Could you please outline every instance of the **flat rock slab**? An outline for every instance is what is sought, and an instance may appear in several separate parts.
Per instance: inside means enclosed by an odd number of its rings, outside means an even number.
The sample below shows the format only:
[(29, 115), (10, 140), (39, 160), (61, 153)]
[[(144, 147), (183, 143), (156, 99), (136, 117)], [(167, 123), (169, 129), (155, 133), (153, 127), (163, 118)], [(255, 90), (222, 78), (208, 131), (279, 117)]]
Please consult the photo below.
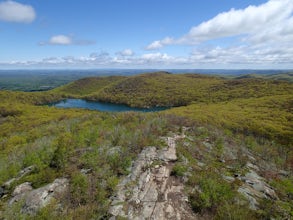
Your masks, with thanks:
[[(130, 219), (156, 219), (160, 220), (165, 219), (197, 219), (196, 214), (195, 216), (187, 202), (187, 198), (184, 193), (184, 184), (177, 178), (170, 175), (175, 161), (177, 160), (176, 151), (176, 140), (184, 137), (184, 135), (180, 136), (168, 137), (166, 140), (168, 146), (164, 149), (158, 150), (154, 147), (147, 147), (139, 154), (137, 159), (133, 164), (131, 172), (118, 186), (118, 191), (116, 196), (112, 200), (112, 204), (108, 212), (112, 215), (111, 219), (117, 219), (118, 216)], [(157, 164), (153, 164), (155, 160)]]

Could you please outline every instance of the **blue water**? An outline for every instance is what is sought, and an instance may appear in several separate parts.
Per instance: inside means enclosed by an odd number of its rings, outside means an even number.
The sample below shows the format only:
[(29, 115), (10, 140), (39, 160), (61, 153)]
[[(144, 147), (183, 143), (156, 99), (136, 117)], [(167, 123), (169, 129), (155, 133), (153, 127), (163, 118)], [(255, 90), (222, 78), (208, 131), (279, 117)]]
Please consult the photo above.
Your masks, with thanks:
[(103, 111), (112, 112), (118, 112), (133, 111), (148, 112), (161, 111), (167, 109), (166, 107), (162, 107), (144, 108), (137, 108), (126, 106), (128, 105), (118, 104), (106, 103), (100, 102), (88, 101), (81, 99), (66, 99), (56, 103), (49, 104), (50, 106), (54, 106), (60, 108), (82, 108), (86, 109)]

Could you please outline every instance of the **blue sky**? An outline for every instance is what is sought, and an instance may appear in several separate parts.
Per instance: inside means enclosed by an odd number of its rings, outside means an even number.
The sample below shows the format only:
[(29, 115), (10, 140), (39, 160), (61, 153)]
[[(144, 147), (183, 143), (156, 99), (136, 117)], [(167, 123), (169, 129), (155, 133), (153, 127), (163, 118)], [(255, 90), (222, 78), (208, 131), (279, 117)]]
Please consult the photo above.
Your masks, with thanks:
[(210, 68), (218, 68), (235, 69), (244, 68), (271, 69), (293, 69), (293, 0), (224, 0), (220, 1), (210, 0), (201, 1), (191, 0), (44, 0), (0, 0), (0, 68), (4, 69), (33, 68)]

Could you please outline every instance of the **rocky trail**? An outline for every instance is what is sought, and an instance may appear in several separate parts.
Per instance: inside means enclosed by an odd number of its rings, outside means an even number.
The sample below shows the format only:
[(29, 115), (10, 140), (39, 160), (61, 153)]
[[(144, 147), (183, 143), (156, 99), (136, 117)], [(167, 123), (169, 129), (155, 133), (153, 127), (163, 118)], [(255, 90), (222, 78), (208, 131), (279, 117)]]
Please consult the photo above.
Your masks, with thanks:
[(167, 147), (160, 149), (156, 149), (156, 147), (147, 147), (139, 154), (138, 159), (134, 162), (129, 175), (122, 180), (118, 187), (118, 192), (112, 200), (112, 203), (109, 211), (112, 216), (112, 220), (117, 219), (118, 216), (130, 219), (194, 219), (198, 219), (192, 211), (188, 203), (188, 199), (184, 192), (184, 184), (182, 180), (170, 174), (177, 158), (176, 153), (176, 141), (185, 137), (184, 134), (166, 138)]

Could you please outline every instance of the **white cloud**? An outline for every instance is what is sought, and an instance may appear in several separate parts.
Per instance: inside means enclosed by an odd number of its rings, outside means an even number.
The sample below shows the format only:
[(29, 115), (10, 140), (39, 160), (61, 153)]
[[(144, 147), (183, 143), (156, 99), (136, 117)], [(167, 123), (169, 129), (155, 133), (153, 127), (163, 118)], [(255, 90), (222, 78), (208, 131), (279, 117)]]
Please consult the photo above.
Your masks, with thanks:
[(121, 51), (118, 51), (116, 54), (120, 56), (133, 56), (134, 54), (134, 52), (130, 49), (125, 49)]
[(212, 19), (208, 21), (204, 22), (197, 26), (192, 28), (186, 36), (185, 36), (178, 40), (187, 43), (199, 42), (216, 38), (232, 36), (243, 34), (254, 34), (260, 31), (266, 30), (276, 26), (287, 20), (291, 14), (293, 9), (293, 0), (271, 0), (266, 3), (259, 6), (250, 6), (244, 9), (236, 10), (232, 9), (228, 12), (221, 13)]
[(92, 53), (87, 56), (77, 57), (73, 56), (59, 57), (52, 57), (44, 58), (40, 60), (22, 61), (0, 62), (0, 67), (27, 68), (101, 68), (175, 68), (257, 68), (283, 68), (292, 69), (293, 67), (293, 48), (285, 45), (279, 48), (258, 46), (240, 45), (241, 46), (229, 47), (204, 47), (195, 49), (192, 53), (184, 57), (174, 56), (164, 53), (146, 53), (141, 55), (125, 56), (114, 56), (105, 51), (103, 51)]
[(273, 47), (258, 47), (247, 45), (242, 45), (240, 46), (230, 47), (226, 48), (222, 47), (217, 47), (196, 49), (193, 51), (189, 58), (190, 63), (204, 64), (216, 66), (233, 66), (237, 68), (240, 66), (252, 68), (272, 68), (270, 67), (279, 68), (293, 68), (293, 48), (285, 46), (277, 48)]
[(34, 9), (32, 6), (19, 3), (14, 1), (9, 0), (0, 3), (0, 20), (10, 22), (30, 23), (36, 18), (36, 14)]
[(84, 40), (76, 39), (71, 36), (61, 35), (54, 35), (56, 36), (52, 36), (48, 41), (39, 42), (40, 47), (41, 46), (50, 45), (78, 45), (83, 46), (95, 44), (95, 42), (93, 41), (88, 40)]
[(159, 41), (155, 41), (151, 43), (151, 44), (146, 47), (146, 50), (154, 50), (162, 48), (165, 44), (166, 45), (172, 44), (177, 42), (172, 38), (168, 37), (164, 38), (163, 40)]
[[(165, 46), (170, 45), (190, 45), (193, 52), (185, 57), (186, 65), (204, 65), (205, 68), (218, 67), (251, 68), (272, 68), (293, 68), (293, 48), (292, 44), (293, 40), (293, 0), (270, 0), (265, 3), (257, 6), (252, 5), (242, 9), (232, 9), (226, 12), (220, 13), (211, 19), (191, 28), (189, 32), (176, 39), (168, 37), (161, 40), (157, 40), (148, 45), (145, 49), (150, 50), (161, 49)], [(225, 41), (225, 46), (221, 43)], [(216, 45), (209, 47), (206, 45)], [(216, 40), (221, 38), (221, 41)], [(179, 62), (177, 57), (176, 62)]]
[(49, 41), (49, 44), (56, 45), (68, 45), (72, 44), (72, 40), (71, 37), (63, 35), (55, 35), (57, 36), (52, 36)]
[(165, 60), (163, 61), (166, 61), (172, 59), (172, 57), (165, 53), (164, 54), (160, 53), (146, 53), (148, 54), (144, 54), (140, 57), (144, 60), (147, 61), (154, 61), (156, 62)]
[(256, 38), (260, 39), (264, 37), (269, 38), (273, 35), (283, 39), (281, 33), (288, 32), (284, 35), (292, 35), (293, 29), (292, 15), (293, 9), (293, 0), (271, 0), (259, 6), (250, 6), (244, 9), (234, 10), (236, 9), (231, 9), (230, 11), (221, 13), (211, 19), (191, 28), (189, 32), (183, 36), (177, 39), (165, 38), (162, 40), (156, 40), (146, 47), (146, 49), (159, 49), (166, 45), (175, 44), (185, 44), (190, 45), (197, 44), (201, 42), (219, 38), (241, 35), (248, 35), (248, 38), (254, 39)]

